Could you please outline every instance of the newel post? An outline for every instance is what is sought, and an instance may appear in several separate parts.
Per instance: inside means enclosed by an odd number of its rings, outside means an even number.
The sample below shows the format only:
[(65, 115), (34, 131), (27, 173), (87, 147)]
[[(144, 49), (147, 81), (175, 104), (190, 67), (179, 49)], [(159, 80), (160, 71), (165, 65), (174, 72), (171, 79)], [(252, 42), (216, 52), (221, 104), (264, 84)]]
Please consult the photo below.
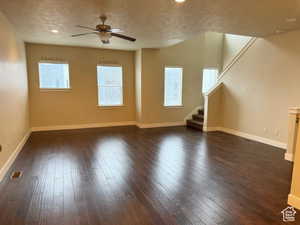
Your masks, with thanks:
[(285, 159), (289, 161), (293, 161), (296, 147), (296, 143), (298, 132), (298, 128), (297, 124), (299, 120), (300, 114), (300, 108), (298, 107), (292, 107), (294, 108), (289, 108), (288, 125), (288, 136), (287, 151), (285, 154)]
[(300, 139), (299, 124), (300, 108), (293, 108), (289, 110), (289, 137), (288, 150), (287, 154), (291, 154), (292, 155), (291, 159), (294, 161), (293, 166), (293, 173), (292, 180), (291, 189), (290, 193), (288, 197), (288, 204), (289, 204), (296, 208), (300, 209), (300, 155)]

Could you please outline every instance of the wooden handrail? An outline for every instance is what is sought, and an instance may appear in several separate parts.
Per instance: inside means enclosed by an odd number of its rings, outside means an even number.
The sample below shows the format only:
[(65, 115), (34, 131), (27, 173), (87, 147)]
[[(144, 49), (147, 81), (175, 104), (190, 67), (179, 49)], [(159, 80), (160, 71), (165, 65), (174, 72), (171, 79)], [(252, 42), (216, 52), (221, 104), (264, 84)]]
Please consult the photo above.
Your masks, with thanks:
[(224, 78), (227, 73), (232, 67), (241, 57), (255, 42), (257, 39), (256, 37), (252, 37), (247, 43), (239, 52), (233, 59), (226, 67), (222, 72), (219, 77), (218, 76), (217, 82), (208, 92), (203, 95), (208, 96), (209, 96), (214, 93), (215, 89), (217, 89), (223, 85), (222, 79)]
[(258, 38), (254, 37), (250, 39), (247, 43), (239, 52), (226, 67), (222, 72), (218, 78), (218, 81), (220, 81), (227, 73), (231, 68), (241, 57), (255, 42), (257, 39)]

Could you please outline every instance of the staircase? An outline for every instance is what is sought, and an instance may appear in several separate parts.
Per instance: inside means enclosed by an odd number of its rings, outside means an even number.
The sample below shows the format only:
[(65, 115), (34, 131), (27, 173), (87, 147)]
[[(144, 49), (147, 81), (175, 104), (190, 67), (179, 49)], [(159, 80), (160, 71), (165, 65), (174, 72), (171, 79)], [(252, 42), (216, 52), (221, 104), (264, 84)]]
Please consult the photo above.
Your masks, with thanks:
[(204, 110), (203, 109), (199, 109), (197, 114), (194, 114), (192, 115), (192, 119), (188, 120), (187, 121), (187, 127), (195, 129), (202, 131), (203, 129), (204, 114)]

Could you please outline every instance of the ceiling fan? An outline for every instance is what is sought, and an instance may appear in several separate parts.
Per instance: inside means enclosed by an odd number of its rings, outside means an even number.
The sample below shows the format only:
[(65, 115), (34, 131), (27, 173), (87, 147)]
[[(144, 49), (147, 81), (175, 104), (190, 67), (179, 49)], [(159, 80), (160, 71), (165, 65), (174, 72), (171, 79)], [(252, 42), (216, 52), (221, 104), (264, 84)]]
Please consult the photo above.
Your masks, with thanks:
[(92, 32), (84, 33), (72, 35), (72, 37), (75, 37), (87, 35), (94, 34), (98, 35), (100, 39), (103, 44), (108, 44), (110, 43), (110, 39), (111, 37), (115, 37), (123, 39), (134, 42), (137, 39), (124, 35), (117, 33), (119, 32), (123, 32), (119, 29), (111, 28), (111, 26), (110, 25), (106, 25), (105, 22), (107, 19), (107, 17), (105, 16), (101, 16), (99, 17), (102, 22), (102, 24), (99, 24), (94, 28), (78, 25), (77, 27), (83, 28), (86, 29), (94, 31)]

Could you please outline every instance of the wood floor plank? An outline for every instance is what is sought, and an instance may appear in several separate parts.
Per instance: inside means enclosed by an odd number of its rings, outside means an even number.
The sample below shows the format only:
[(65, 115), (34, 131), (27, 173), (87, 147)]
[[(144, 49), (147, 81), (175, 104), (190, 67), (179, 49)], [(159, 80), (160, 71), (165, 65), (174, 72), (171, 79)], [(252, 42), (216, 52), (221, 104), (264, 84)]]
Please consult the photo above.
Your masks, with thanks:
[[(23, 175), (18, 180), (11, 180), (7, 175), (0, 185), (0, 224), (7, 225), (159, 225), (279, 225), (286, 224), (282, 221), (280, 212), (287, 206), (286, 202), (290, 187), (292, 164), (284, 160), (284, 151), (277, 148), (219, 132), (203, 133), (183, 127), (140, 129), (133, 126), (122, 127), (42, 132), (34, 132), (19, 155), (8, 174), (14, 171), (22, 171)], [(292, 224), (300, 224), (300, 217)]]

